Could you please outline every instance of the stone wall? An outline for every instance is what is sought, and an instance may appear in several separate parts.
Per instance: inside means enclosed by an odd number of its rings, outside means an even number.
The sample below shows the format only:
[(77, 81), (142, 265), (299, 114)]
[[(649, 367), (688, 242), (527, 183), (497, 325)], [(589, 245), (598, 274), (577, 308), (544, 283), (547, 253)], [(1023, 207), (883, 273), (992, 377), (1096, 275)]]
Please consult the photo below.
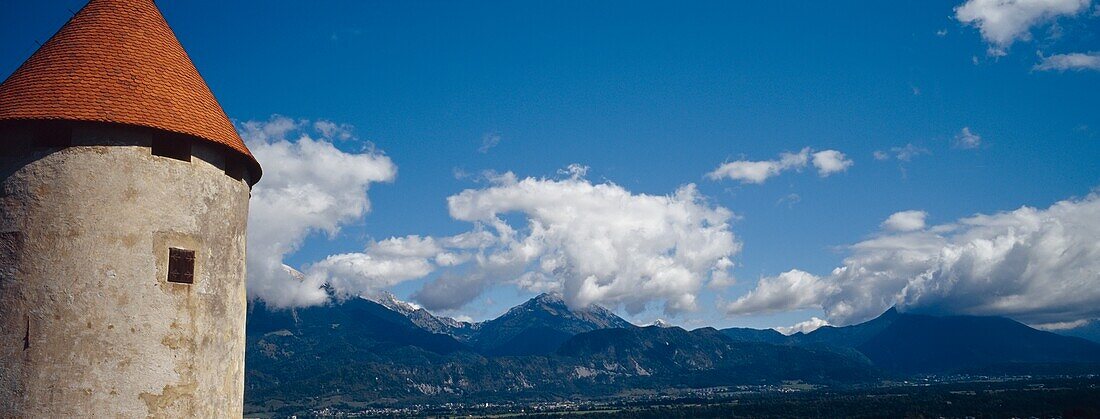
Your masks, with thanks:
[[(150, 145), (154, 130), (99, 124), (83, 124), (72, 127), (72, 147), (38, 150), (29, 145), (35, 128), (8, 125), (0, 134), (0, 221), (0, 416), (51, 417), (109, 416), (114, 417), (238, 417), (242, 414), (246, 301), (245, 286), (245, 233), (249, 194), (248, 182), (225, 174), (226, 150), (200, 141), (194, 143), (191, 162), (152, 155)], [(196, 251), (194, 284), (167, 283), (168, 247), (179, 247)]]

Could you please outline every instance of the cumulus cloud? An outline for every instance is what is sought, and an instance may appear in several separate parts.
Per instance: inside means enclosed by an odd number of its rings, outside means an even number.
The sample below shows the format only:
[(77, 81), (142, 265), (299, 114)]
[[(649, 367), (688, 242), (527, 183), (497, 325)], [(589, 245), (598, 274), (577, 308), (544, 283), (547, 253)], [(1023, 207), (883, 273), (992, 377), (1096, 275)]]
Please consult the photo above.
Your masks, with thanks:
[[(447, 199), (450, 217), (472, 224), (473, 228), (464, 234), (440, 238), (412, 237), (390, 239), (370, 246), (361, 253), (334, 256), (311, 267), (306, 276), (331, 285), (334, 292), (354, 294), (437, 273), (411, 297), (431, 311), (462, 308), (493, 284), (509, 284), (532, 291), (560, 291), (573, 308), (597, 304), (625, 307), (632, 314), (644, 310), (649, 303), (661, 303), (669, 313), (696, 310), (696, 293), (711, 281), (729, 283), (733, 257), (741, 248), (729, 226), (733, 214), (725, 208), (710, 205), (693, 185), (687, 185), (668, 196), (636, 194), (612, 183), (593, 183), (584, 178), (587, 167), (572, 164), (561, 179), (523, 178), (508, 173), (486, 176), (489, 185), (480, 189), (468, 189)], [(378, 271), (370, 269), (383, 262), (402, 268)]]
[(407, 236), (402, 238), (395, 237), (371, 244), (363, 253), (349, 253), (332, 255), (310, 266), (305, 274), (310, 282), (327, 284), (330, 290), (337, 296), (360, 295), (372, 295), (386, 288), (408, 280), (424, 277), (435, 270), (434, 258), (451, 254), (442, 252), (441, 248), (432, 237)]
[(827, 321), (813, 316), (811, 319), (801, 322), (789, 327), (774, 327), (773, 329), (785, 335), (792, 335), (796, 333), (809, 333), (821, 327), (830, 325)]
[[(557, 180), (533, 178), (518, 180), (512, 175), (499, 176), (489, 188), (467, 190), (448, 198), (448, 207), (452, 218), (492, 229), (499, 243), (481, 258), (479, 269), (499, 279), (513, 280), (512, 272), (527, 272), (526, 280), (533, 284), (548, 282), (558, 284), (570, 306), (583, 307), (596, 303), (625, 306), (628, 312), (640, 312), (648, 302), (663, 301), (666, 312), (694, 310), (696, 291), (718, 271), (723, 272), (731, 266), (729, 259), (741, 249), (729, 227), (733, 214), (725, 208), (709, 205), (693, 184), (684, 186), (669, 196), (635, 194), (613, 183), (594, 184), (583, 178), (582, 166), (572, 166), (570, 178)], [(505, 221), (509, 214), (521, 215), (525, 221), (519, 230)]]
[(1075, 16), (1089, 9), (1091, 0), (969, 0), (955, 9), (955, 18), (961, 23), (977, 27), (983, 38), (989, 45), (989, 54), (995, 56), (1005, 55), (1009, 47), (1017, 40), (1031, 40), (1031, 27), (1052, 23), (1060, 17)]
[(706, 176), (713, 180), (727, 178), (745, 183), (761, 184), (769, 178), (777, 175), (786, 170), (805, 168), (809, 159), (810, 148), (804, 148), (798, 153), (785, 152), (780, 154), (779, 158), (775, 160), (755, 161), (740, 160), (723, 164)]
[(725, 306), (725, 311), (729, 314), (761, 314), (810, 308), (820, 307), (823, 296), (836, 292), (831, 284), (817, 276), (801, 270), (791, 270), (774, 277), (766, 277), (759, 280), (755, 289)]
[(248, 291), (251, 298), (261, 298), (274, 307), (320, 304), (328, 299), (319, 280), (296, 277), (294, 270), (285, 268), (283, 258), (297, 250), (308, 235), (320, 231), (334, 236), (343, 225), (361, 218), (371, 209), (367, 191), (371, 183), (393, 181), (397, 169), (388, 157), (374, 150), (352, 153), (337, 149), (332, 141), (350, 138), (350, 127), (321, 121), (314, 123), (274, 115), (270, 120), (243, 122), (238, 128), (248, 147), (264, 167), (264, 177), (252, 189), (248, 229)]
[(820, 176), (824, 177), (847, 170), (854, 163), (845, 154), (835, 150), (826, 150), (813, 153), (810, 147), (805, 147), (797, 153), (783, 152), (777, 159), (760, 161), (739, 160), (722, 164), (715, 170), (707, 174), (708, 178), (714, 180), (729, 179), (738, 181), (744, 184), (762, 184), (768, 179), (789, 170), (800, 171), (811, 163), (817, 169)]
[(460, 308), (477, 298), (488, 286), (490, 282), (483, 272), (475, 272), (462, 274), (453, 272), (444, 272), (443, 274), (426, 284), (411, 296), (430, 310), (451, 310)]
[[(390, 287), (406, 281), (423, 278), (441, 269), (466, 264), (474, 259), (478, 251), (496, 242), (496, 237), (480, 228), (466, 233), (441, 238), (413, 235), (402, 237), (393, 237), (369, 244), (363, 251), (331, 255), (309, 266), (303, 275), (307, 283), (323, 285), (329, 294), (338, 298), (361, 295), (376, 295)], [(484, 284), (471, 282), (471, 278), (459, 277), (448, 274), (436, 279), (440, 286), (461, 286), (465, 288), (447, 291), (440, 295), (467, 295), (458, 292), (473, 292), (471, 299), (479, 294)], [(437, 303), (439, 297), (428, 294), (419, 294), (423, 304), (430, 309), (457, 308), (453, 307), (443, 307)]]
[(955, 146), (964, 149), (974, 149), (980, 147), (982, 143), (982, 136), (972, 132), (969, 127), (963, 127), (959, 133), (955, 137)]
[(1087, 70), (1100, 71), (1100, 53), (1093, 52), (1087, 53), (1080, 53), (1060, 54), (1042, 57), (1042, 61), (1034, 66), (1033, 69), (1039, 71), (1057, 71), (1061, 72), (1070, 71), (1083, 71)]
[(847, 158), (844, 153), (834, 150), (824, 150), (813, 154), (812, 161), (813, 166), (817, 169), (820, 176), (825, 177), (837, 173), (845, 171), (855, 163), (852, 160)]
[(883, 228), (888, 230), (905, 232), (919, 230), (925, 228), (925, 220), (927, 216), (927, 212), (916, 210), (908, 210), (895, 213), (888, 217), (882, 224)]
[(1100, 195), (1091, 194), (1085, 198), (1060, 201), (1045, 209), (1022, 207), (1013, 211), (971, 217), (917, 231), (885, 232), (852, 246), (842, 265), (823, 278), (792, 271), (774, 278), (763, 278), (755, 289), (726, 308), (735, 315), (815, 307), (823, 309), (827, 319), (835, 324), (847, 324), (867, 320), (896, 305), (900, 310), (945, 314), (1002, 315), (1033, 324), (1068, 322), (1100, 317), (1100, 224)]

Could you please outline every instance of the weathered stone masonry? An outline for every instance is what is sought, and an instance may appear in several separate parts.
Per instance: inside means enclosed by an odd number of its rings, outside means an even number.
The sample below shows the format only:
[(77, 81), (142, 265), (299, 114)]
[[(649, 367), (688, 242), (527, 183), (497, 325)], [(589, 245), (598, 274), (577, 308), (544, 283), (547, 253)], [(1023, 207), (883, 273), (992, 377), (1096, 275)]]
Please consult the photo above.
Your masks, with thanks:
[[(0, 275), (0, 416), (67, 417), (101, 413), (131, 417), (221, 417), (242, 411), (245, 299), (245, 237), (249, 184), (225, 174), (224, 150), (196, 141), (191, 162), (153, 155), (149, 146), (154, 130), (127, 127), (88, 125), (73, 129), (74, 147), (39, 150), (18, 156), (0, 157), (0, 227), (2, 267)], [(196, 251), (193, 285), (167, 282), (169, 246)], [(11, 128), (0, 131), (6, 144), (29, 141), (28, 129)]]
[(243, 409), (245, 324), (245, 234), (250, 188), (261, 177), (261, 170), (151, 0), (92, 0), (0, 85), (0, 417), (240, 417)]

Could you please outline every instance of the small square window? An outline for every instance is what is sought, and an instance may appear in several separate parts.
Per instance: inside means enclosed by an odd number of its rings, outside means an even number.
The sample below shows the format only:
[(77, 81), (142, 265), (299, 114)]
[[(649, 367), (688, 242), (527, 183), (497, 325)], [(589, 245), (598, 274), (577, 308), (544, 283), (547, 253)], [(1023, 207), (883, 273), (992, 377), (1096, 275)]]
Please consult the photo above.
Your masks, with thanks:
[(195, 251), (177, 248), (169, 248), (168, 276), (167, 278), (168, 282), (192, 284), (194, 281)]

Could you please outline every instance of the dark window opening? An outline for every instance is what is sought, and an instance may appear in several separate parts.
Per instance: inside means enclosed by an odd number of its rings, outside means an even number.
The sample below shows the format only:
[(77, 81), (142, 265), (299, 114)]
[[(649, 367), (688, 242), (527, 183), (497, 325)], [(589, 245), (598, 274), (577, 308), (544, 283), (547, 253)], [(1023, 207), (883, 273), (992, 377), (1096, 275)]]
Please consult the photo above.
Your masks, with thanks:
[(192, 284), (194, 281), (195, 251), (176, 248), (169, 248), (168, 278), (168, 282)]
[(35, 130), (33, 137), (34, 146), (41, 148), (63, 148), (71, 146), (72, 142), (72, 131), (71, 127), (63, 123), (46, 123), (38, 126)]
[(157, 133), (153, 135), (152, 144), (152, 155), (166, 157), (187, 162), (191, 162), (191, 142), (189, 138), (181, 135), (162, 133)]

